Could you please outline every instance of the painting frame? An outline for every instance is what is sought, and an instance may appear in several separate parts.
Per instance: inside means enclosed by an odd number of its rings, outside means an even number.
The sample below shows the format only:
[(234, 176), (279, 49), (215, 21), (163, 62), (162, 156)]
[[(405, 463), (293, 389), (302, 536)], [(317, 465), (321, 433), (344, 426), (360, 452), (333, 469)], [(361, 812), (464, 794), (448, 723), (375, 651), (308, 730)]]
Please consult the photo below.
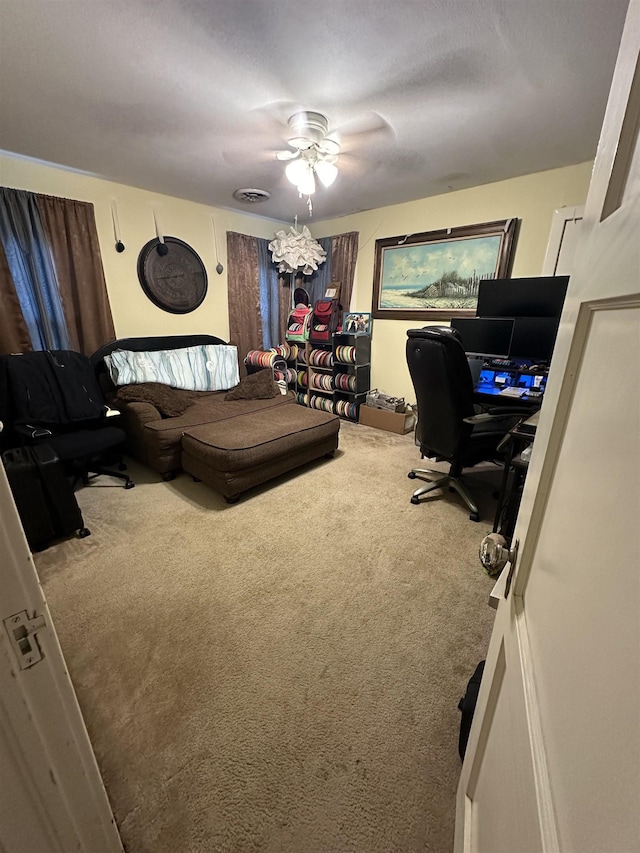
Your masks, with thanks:
[[(476, 316), (477, 283), (484, 278), (510, 278), (518, 223), (516, 218), (509, 219), (386, 238), (376, 240), (371, 317), (378, 319), (423, 320), (447, 320), (453, 317)], [(427, 275), (425, 286), (416, 289), (415, 284), (402, 290), (398, 280), (400, 272), (412, 258), (416, 269), (422, 264), (424, 270), (417, 275)], [(456, 264), (463, 269), (473, 263), (474, 251), (482, 264), (480, 276), (475, 268), (465, 276), (460, 276)], [(441, 270), (439, 279), (430, 281), (425, 270)], [(446, 262), (452, 270), (444, 270), (442, 256), (443, 251), (448, 253)], [(409, 303), (416, 298), (416, 308)]]

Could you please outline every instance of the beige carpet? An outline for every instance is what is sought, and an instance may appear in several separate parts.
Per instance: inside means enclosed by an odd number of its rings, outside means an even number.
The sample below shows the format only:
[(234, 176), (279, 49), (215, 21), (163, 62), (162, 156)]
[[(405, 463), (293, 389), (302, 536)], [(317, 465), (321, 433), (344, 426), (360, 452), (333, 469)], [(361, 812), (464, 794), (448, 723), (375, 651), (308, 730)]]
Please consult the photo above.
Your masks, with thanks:
[(474, 524), (455, 493), (415, 507), (408, 500), (415, 485), (405, 475), (420, 459), (412, 438), (343, 423), (339, 454), (263, 487), (233, 506), (185, 475), (168, 484), (138, 465), (129, 466), (137, 487), (129, 492), (104, 477), (77, 493), (92, 537), (61, 543), (35, 557), (126, 849), (131, 853), (246, 853), (382, 853), (418, 851), (445, 853), (452, 848), (455, 794), (459, 771), (457, 702), (476, 663), (485, 656), (493, 615), (486, 602), (493, 581), (483, 573), (477, 558), (478, 541), (491, 527), (496, 471), (487, 468), (468, 477), (480, 502), (482, 522)]

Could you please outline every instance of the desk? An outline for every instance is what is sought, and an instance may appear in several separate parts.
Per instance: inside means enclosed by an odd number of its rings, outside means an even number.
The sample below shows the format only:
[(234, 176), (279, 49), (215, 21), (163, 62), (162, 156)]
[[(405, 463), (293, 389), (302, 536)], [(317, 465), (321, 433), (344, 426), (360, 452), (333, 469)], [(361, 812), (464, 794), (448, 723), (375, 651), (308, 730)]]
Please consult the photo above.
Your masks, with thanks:
[(491, 406), (510, 405), (508, 406), (520, 405), (532, 412), (540, 407), (546, 384), (548, 370), (545, 366), (532, 364), (531, 360), (523, 359), (488, 359), (468, 357), (469, 365), (474, 386), (474, 394), (478, 402)]
[(528, 413), (532, 414), (541, 408), (542, 401), (542, 397), (516, 396), (501, 393), (501, 389), (478, 384), (474, 386), (474, 402), (486, 408), (497, 408), (501, 406), (507, 406), (511, 408), (522, 408), (523, 416)]
[(535, 437), (540, 411), (536, 411), (531, 417), (512, 428), (502, 442), (502, 448), (506, 454), (499, 498), (492, 532), (499, 532), (507, 541), (511, 540), (520, 503), (521, 496), (528, 467), (528, 457), (523, 458), (522, 454), (525, 449), (532, 445)]

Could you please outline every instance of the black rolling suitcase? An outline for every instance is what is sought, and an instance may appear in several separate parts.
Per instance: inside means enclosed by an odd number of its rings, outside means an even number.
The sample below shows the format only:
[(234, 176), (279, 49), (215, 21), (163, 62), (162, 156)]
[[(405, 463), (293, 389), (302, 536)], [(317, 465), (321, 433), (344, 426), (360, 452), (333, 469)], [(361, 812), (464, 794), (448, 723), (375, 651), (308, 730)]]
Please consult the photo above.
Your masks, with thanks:
[(27, 447), (22, 447), (5, 451), (2, 457), (7, 476), (28, 542), (32, 550), (40, 550), (55, 538), (55, 532), (37, 467), (31, 449)]
[(33, 551), (43, 550), (54, 540), (77, 532), (79, 536), (86, 536), (89, 532), (86, 528), (72, 488), (56, 455), (50, 445), (41, 444), (36, 446), (21, 447), (5, 451), (2, 457), (14, 498), (29, 545)]

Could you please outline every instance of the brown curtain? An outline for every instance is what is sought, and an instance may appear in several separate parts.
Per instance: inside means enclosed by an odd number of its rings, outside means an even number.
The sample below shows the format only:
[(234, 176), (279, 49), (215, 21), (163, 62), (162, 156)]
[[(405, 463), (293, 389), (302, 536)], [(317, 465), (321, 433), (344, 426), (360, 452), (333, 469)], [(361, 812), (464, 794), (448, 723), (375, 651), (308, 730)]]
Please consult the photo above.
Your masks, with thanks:
[(93, 205), (89, 203), (37, 194), (37, 202), (43, 226), (50, 240), (63, 309), (72, 348), (89, 356), (102, 345), (115, 339), (115, 332), (103, 270), (95, 220)]
[(257, 238), (233, 232), (227, 232), (228, 299), (230, 342), (238, 348), (241, 375), (245, 374), (244, 359), (248, 351), (254, 349), (262, 349), (262, 331), (260, 299)]
[(292, 294), (292, 276), (287, 274), (281, 274), (278, 279), (279, 293), (279, 342), (284, 343), (286, 339), (286, 334), (288, 322), (288, 317), (291, 310)]
[(344, 311), (348, 311), (350, 307), (358, 249), (358, 232), (349, 232), (332, 237), (331, 253), (331, 276), (333, 281), (341, 282), (340, 299)]
[(1, 301), (0, 316), (0, 354), (21, 353), (31, 351), (32, 347), (28, 330), (9, 269), (3, 245), (0, 241), (0, 297)]

